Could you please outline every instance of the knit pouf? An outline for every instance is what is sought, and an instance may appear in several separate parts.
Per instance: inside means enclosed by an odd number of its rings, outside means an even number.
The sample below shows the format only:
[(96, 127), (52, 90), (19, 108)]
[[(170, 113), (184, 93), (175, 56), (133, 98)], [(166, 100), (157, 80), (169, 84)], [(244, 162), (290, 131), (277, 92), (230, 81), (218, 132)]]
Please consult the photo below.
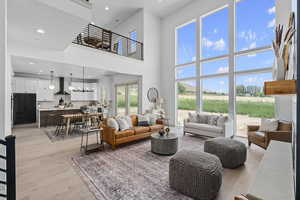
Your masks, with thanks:
[(217, 195), (221, 186), (222, 182), (222, 165), (218, 157), (204, 152), (189, 151), (183, 150), (183, 151), (176, 153), (174, 157), (170, 159), (169, 168), (169, 181), (170, 187), (183, 194), (198, 200), (210, 200), (214, 199)]
[(224, 168), (232, 168), (230, 169), (236, 168), (242, 165), (243, 165), (247, 158), (247, 149), (245, 144), (241, 142), (232, 139), (224, 138), (214, 138), (206, 141), (205, 142), (204, 147), (204, 151), (215, 155), (220, 159), (222, 164)]

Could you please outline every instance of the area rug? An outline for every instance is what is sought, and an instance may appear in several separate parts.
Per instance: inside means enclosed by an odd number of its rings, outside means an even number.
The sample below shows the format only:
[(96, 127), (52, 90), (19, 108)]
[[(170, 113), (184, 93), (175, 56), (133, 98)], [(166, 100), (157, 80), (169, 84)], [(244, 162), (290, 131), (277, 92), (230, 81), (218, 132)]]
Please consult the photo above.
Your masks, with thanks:
[[(84, 156), (80, 155), (73, 157), (72, 160), (79, 169), (78, 170), (90, 189), (98, 200), (154, 200), (152, 199), (161, 200), (171, 199), (174, 200), (187, 200), (192, 199), (174, 191), (169, 186), (168, 176), (169, 168), (169, 161), (172, 156), (161, 156), (150, 152), (151, 144), (149, 139), (122, 146), (113, 151), (108, 147), (104, 151)], [(198, 150), (203, 151), (204, 140), (198, 137), (186, 136), (179, 136), (179, 149)]]
[(75, 132), (71, 134), (67, 135), (69, 136), (62, 135), (58, 135), (58, 137), (55, 133), (55, 128), (44, 128), (44, 131), (45, 133), (48, 137), (52, 143), (54, 143), (60, 141), (76, 138), (81, 136), (81, 133), (79, 132)]

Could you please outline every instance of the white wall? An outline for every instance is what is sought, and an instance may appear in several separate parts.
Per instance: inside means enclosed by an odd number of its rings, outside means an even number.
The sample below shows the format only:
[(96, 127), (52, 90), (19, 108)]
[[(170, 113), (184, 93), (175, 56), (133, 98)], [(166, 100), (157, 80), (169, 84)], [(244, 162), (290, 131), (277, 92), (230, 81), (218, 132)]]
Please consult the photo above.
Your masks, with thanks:
[[(276, 118), (277, 118), (281, 120), (285, 120), (292, 121), (293, 117), (293, 97), (291, 96), (277, 96), (275, 97), (276, 111)], [(291, 0), (277, 0), (276, 3), (276, 24), (279, 25), (279, 24), (284, 25), (284, 29), (286, 30), (288, 24), (289, 16), (289, 15), (292, 10), (292, 4)]]
[[(144, 33), (142, 37), (144, 41), (144, 61), (142, 61), (117, 55), (107, 52), (72, 44), (62, 52), (36, 48), (25, 45), (19, 42), (17, 43), (9, 42), (9, 55), (21, 56), (56, 62), (80, 65), (84, 65), (88, 67), (99, 68), (124, 74), (139, 75), (143, 77), (142, 91), (143, 95), (142, 104), (142, 110), (145, 111), (148, 107), (150, 105), (146, 96), (147, 92), (150, 87), (157, 87), (159, 90), (160, 72), (160, 19), (151, 14), (142, 10), (134, 17), (140, 18), (142, 12), (144, 21), (143, 26)], [(126, 23), (122, 25), (126, 28)], [(129, 19), (128, 23), (130, 23)]]
[(10, 120), (11, 120), (10, 115), (11, 117), (10, 110), (11, 103), (10, 98), (10, 90), (11, 86), (10, 81), (11, 81), (10, 76), (10, 69), (9, 69), (11, 65), (10, 60), (7, 56), (7, 0), (2, 0), (0, 3), (0, 138), (2, 138), (6, 135), (12, 134), (10, 129), (11, 125)]

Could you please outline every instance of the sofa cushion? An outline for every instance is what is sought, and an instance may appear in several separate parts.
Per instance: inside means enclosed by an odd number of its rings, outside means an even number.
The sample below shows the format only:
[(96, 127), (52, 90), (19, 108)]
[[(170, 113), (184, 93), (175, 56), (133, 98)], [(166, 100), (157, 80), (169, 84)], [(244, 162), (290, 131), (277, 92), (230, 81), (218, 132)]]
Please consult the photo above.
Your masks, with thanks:
[(124, 116), (118, 116), (117, 118), (116, 116), (116, 121), (117, 121), (119, 125), (119, 129), (120, 131), (127, 130), (130, 128), (130, 124), (128, 124), (128, 122), (125, 118)]
[(113, 118), (109, 118), (107, 121), (107, 125), (111, 128), (113, 128), (118, 131), (119, 129), (119, 125), (117, 121)]
[(218, 120), (217, 121), (217, 126), (223, 128), (225, 127), (225, 124), (228, 120), (228, 116), (219, 116)]
[(149, 116), (147, 115), (138, 115), (138, 126), (149, 126)]
[(150, 127), (136, 126), (138, 127), (134, 127), (134, 132), (137, 136), (137, 134), (141, 134), (145, 133), (150, 132)]
[(223, 131), (224, 130), (220, 127), (210, 125), (206, 124), (194, 123), (186, 123), (185, 126), (185, 128), (189, 128), (198, 129), (202, 131), (214, 132), (218, 133), (222, 133)]
[(265, 142), (265, 133), (263, 132), (258, 131), (254, 132), (248, 132), (248, 136), (253, 139), (261, 142)]
[(150, 131), (155, 132), (161, 130), (163, 127), (164, 129), (164, 126), (160, 124), (158, 124), (150, 126)]
[(115, 132), (116, 138), (117, 139), (118, 139), (134, 135), (134, 130), (123, 130), (125, 131), (121, 131)]
[(259, 129), (259, 131), (276, 131), (278, 127), (278, 120), (272, 119), (268, 119), (262, 118), (261, 121), (261, 125)]
[(219, 116), (215, 115), (210, 115), (208, 118), (208, 124), (213, 126), (217, 126), (217, 124)]
[(189, 112), (188, 114), (189, 118), (189, 121), (193, 123), (195, 123), (199, 122), (198, 118), (198, 114), (197, 113), (193, 113)]
[(200, 113), (198, 115), (198, 122), (202, 124), (208, 124), (208, 121), (209, 115), (204, 114)]

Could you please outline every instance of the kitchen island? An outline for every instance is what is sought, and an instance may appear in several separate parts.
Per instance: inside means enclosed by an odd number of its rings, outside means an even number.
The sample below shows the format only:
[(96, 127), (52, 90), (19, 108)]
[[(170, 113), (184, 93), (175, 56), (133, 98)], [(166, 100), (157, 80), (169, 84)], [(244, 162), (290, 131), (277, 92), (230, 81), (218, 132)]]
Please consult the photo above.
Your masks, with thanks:
[(37, 112), (37, 116), (38, 128), (48, 126), (56, 126), (58, 123), (60, 119), (59, 120), (59, 116), (70, 114), (74, 114), (81, 113), (81, 112), (80, 108), (77, 108), (71, 107), (69, 108), (38, 108)]

